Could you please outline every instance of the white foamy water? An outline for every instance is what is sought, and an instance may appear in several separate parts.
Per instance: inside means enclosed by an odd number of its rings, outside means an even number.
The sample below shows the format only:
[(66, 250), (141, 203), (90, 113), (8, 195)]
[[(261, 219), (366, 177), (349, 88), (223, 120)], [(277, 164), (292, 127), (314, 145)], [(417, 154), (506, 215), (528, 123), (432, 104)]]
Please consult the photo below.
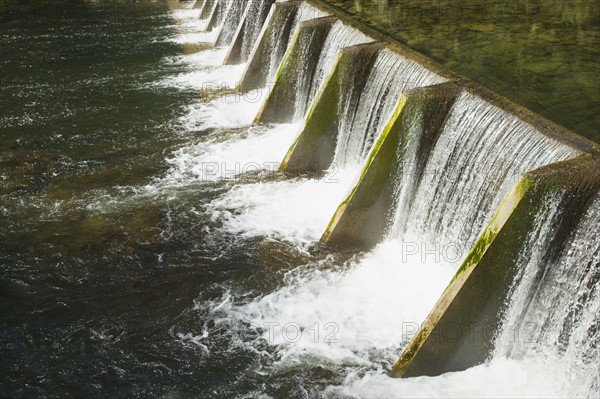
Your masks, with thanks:
[(503, 358), (498, 358), (489, 363), (477, 366), (461, 372), (454, 372), (435, 377), (421, 377), (401, 379), (390, 378), (383, 371), (371, 372), (361, 376), (356, 372), (350, 373), (346, 378), (342, 386), (330, 386), (325, 391), (325, 397), (335, 397), (341, 395), (351, 398), (379, 398), (383, 399), (404, 398), (532, 398), (569, 396), (561, 392), (556, 382), (565, 371), (555, 365), (539, 363), (523, 360), (515, 360)]
[(210, 33), (208, 32), (204, 32), (206, 28), (207, 20), (203, 19), (199, 19), (200, 11), (197, 9), (180, 9), (178, 10), (174, 10), (171, 14), (177, 23), (178, 24), (174, 26), (179, 30), (183, 32), (195, 33), (193, 32)]
[(344, 170), (331, 170), (319, 179), (308, 179), (304, 178), (285, 181), (269, 181), (251, 184), (244, 184), (236, 186), (222, 197), (212, 202), (209, 206), (215, 217), (223, 221), (225, 231), (248, 237), (255, 236), (275, 237), (302, 244), (316, 241), (320, 238), (336, 209), (347, 194), (351, 183), (359, 171), (355, 167)]
[[(426, 316), (453, 273), (453, 269), (442, 263), (421, 264), (418, 258), (407, 256), (399, 242), (389, 241), (382, 244), (361, 259), (333, 270), (312, 269), (305, 272), (300, 270), (289, 273), (284, 287), (268, 295), (234, 310), (236, 316), (259, 326), (275, 326), (272, 330), (266, 329), (262, 337), (273, 345), (277, 346), (280, 359), (278, 366), (283, 367), (306, 361), (319, 364), (364, 365), (374, 367), (373, 362), (393, 359), (408, 334), (413, 333)], [(293, 342), (295, 325), (303, 331), (297, 342)], [(414, 282), (418, 281), (429, 288), (425, 290)], [(319, 329), (317, 336), (314, 329)]]
[(215, 135), (206, 140), (183, 147), (176, 151), (167, 161), (171, 167), (165, 180), (180, 184), (185, 184), (185, 182), (212, 181), (223, 179), (233, 179), (245, 173), (260, 170), (269, 170), (276, 171), (282, 158), (292, 142), (299, 126), (292, 124), (281, 124), (283, 125), (259, 126), (252, 126), (243, 132), (229, 135), (225, 138)]
[(198, 31), (194, 31), (180, 34), (170, 39), (170, 41), (180, 44), (198, 44), (202, 43), (211, 44), (216, 40), (216, 36), (217, 32), (213, 30), (209, 32), (200, 31), (200, 23), (189, 24), (190, 25), (198, 27)]
[(227, 49), (223, 49), (213, 48), (196, 53), (183, 55), (175, 57), (169, 59), (170, 62), (176, 64), (186, 64), (190, 66), (199, 69), (211, 67), (221, 67), (227, 52)]
[(199, 17), (200, 11), (199, 9), (193, 9), (189, 8), (191, 9), (180, 9), (172, 10), (171, 12), (171, 16), (175, 19), (179, 21), (192, 21), (196, 20), (197, 21)]
[(187, 107), (187, 114), (180, 118), (179, 122), (189, 131), (194, 131), (212, 128), (231, 128), (251, 125), (261, 106), (264, 93), (264, 89), (259, 89), (243, 94), (232, 93), (207, 102), (201, 102)]
[[(206, 68), (202, 70), (196, 70), (184, 73), (161, 80), (157, 85), (163, 87), (175, 87), (183, 89), (192, 89), (200, 91), (223, 90), (231, 90), (235, 88), (239, 82), (244, 69), (244, 65), (218, 65), (217, 62), (220, 52), (216, 52), (209, 54), (207, 58), (203, 59), (199, 57), (190, 59), (196, 63), (190, 66), (194, 67)], [(219, 66), (209, 67), (216, 64)]]
[[(244, 342), (257, 352), (265, 341), (275, 354), (271, 367), (276, 371), (319, 366), (347, 375), (341, 386), (330, 386), (323, 392), (325, 397), (388, 398), (411, 397), (518, 397), (567, 396), (564, 370), (555, 362), (537, 358), (513, 359), (497, 356), (487, 363), (467, 370), (434, 377), (391, 379), (385, 375), (451, 279), (461, 259), (442, 259), (445, 248), (426, 246), (432, 242), (451, 243), (455, 240), (470, 245), (493, 212), (523, 165), (530, 169), (554, 161), (571, 157), (572, 153), (539, 138), (531, 139), (526, 128), (515, 127), (513, 121), (490, 111), (468, 113), (459, 108), (451, 117), (428, 163), (443, 171), (454, 170), (463, 179), (449, 179), (426, 175), (420, 186), (414, 187), (416, 200), (410, 209), (401, 202), (399, 212), (412, 217), (397, 217), (400, 221), (390, 238), (372, 251), (345, 264), (324, 268), (317, 263), (288, 272), (281, 287), (268, 294), (240, 304), (229, 293), (217, 306), (207, 305), (211, 313), (220, 315), (217, 323), (250, 324), (261, 331), (261, 345)], [(245, 184), (241, 182), (217, 199), (206, 205), (206, 211), (222, 224), (222, 231), (244, 237), (260, 237), (286, 240), (304, 247), (319, 240), (337, 207), (346, 196), (360, 169), (356, 164), (365, 156), (367, 146), (351, 137), (346, 144), (352, 154), (348, 167), (319, 179), (302, 178)], [(251, 126), (239, 133), (217, 131), (207, 139), (181, 148), (168, 159), (171, 168), (161, 183), (179, 186), (191, 182), (231, 179), (255, 170), (275, 170), (294, 137), (299, 125)], [(265, 90), (257, 90), (242, 96), (234, 94), (190, 106), (180, 121), (188, 131), (235, 128), (250, 125), (264, 100)], [(186, 56), (175, 61), (190, 64), (191, 71), (165, 80), (161, 84), (204, 91), (234, 88), (246, 66), (220, 66), (225, 52), (221, 50)], [(335, 60), (339, 47), (369, 41), (367, 37), (338, 22), (332, 28), (310, 81), (313, 86), (298, 89), (302, 102), (295, 104), (298, 121)], [(179, 43), (200, 43), (217, 37), (198, 28), (207, 21), (193, 21), (191, 9), (180, 14), (182, 34), (173, 40)], [(384, 111), (366, 101), (357, 124), (372, 123), (369, 115), (390, 113), (395, 101), (390, 101)], [(409, 81), (433, 83), (408, 67), (392, 91)], [(387, 95), (381, 85), (369, 85), (364, 93), (380, 103)], [(200, 342), (210, 334), (206, 329), (204, 335), (180, 334), (178, 339), (192, 342), (209, 352), (209, 347)], [(244, 53), (248, 53), (259, 30), (257, 25), (248, 30)], [(384, 119), (374, 119), (373, 126), (361, 126), (356, 132), (379, 131)], [(387, 62), (378, 81), (388, 82), (392, 63)], [(484, 118), (488, 113), (493, 121), (501, 120), (496, 126)], [(522, 154), (531, 154), (532, 161), (521, 159)], [(443, 207), (454, 204), (452, 213)], [(465, 197), (464, 192), (480, 193)], [(275, 72), (277, 61), (269, 68)], [(515, 166), (507, 172), (507, 163)]]

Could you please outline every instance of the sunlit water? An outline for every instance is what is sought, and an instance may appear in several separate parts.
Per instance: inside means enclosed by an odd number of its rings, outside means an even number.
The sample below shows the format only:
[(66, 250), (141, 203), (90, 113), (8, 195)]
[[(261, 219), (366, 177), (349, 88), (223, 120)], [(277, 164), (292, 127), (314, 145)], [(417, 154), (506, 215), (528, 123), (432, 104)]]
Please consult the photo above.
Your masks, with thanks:
[[(320, 176), (284, 176), (274, 172), (299, 131), (299, 124), (251, 126), (266, 89), (241, 96), (228, 92), (239, 80), (244, 66), (221, 66), (224, 49), (206, 49), (215, 35), (203, 32), (195, 10), (170, 10), (162, 3), (149, 3), (122, 13), (129, 3), (89, 3), (73, 6), (70, 13), (45, 14), (35, 7), (6, 14), (0, 27), (2, 94), (0, 149), (0, 237), (2, 241), (0, 285), (0, 396), (25, 397), (127, 397), (278, 398), (554, 396), (564, 393), (556, 367), (531, 360), (512, 360), (499, 356), (490, 362), (466, 371), (435, 377), (392, 380), (386, 374), (417, 325), (421, 323), (456, 270), (458, 259), (421, 259), (421, 254), (408, 256), (405, 244), (390, 238), (368, 253), (331, 253), (316, 245), (333, 212), (346, 195), (361, 167), (357, 164), (341, 169), (334, 166)], [(68, 35), (73, 46), (63, 46)]]

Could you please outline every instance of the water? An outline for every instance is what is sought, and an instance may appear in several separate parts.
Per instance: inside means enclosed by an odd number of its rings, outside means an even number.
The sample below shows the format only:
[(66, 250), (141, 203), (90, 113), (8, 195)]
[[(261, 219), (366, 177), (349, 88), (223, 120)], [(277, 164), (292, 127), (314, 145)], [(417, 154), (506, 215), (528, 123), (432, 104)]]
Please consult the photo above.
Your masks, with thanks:
[[(600, 381), (598, 371), (600, 359), (600, 350), (598, 346), (598, 315), (600, 311), (600, 297), (598, 291), (598, 283), (600, 276), (600, 245), (597, 239), (598, 229), (600, 225), (600, 196), (596, 196), (559, 255), (549, 262), (541, 262), (542, 256), (536, 256), (523, 261), (523, 268), (510, 299), (504, 322), (505, 327), (496, 342), (495, 357), (505, 357), (513, 359), (531, 359), (540, 365), (551, 365), (555, 380), (554, 384), (556, 396), (578, 396), (597, 397), (600, 393)], [(554, 229), (557, 217), (550, 211), (541, 224), (540, 233), (549, 235)], [(544, 244), (548, 240), (535, 236), (535, 247), (543, 256)]]
[[(133, 4), (124, 2), (41, 3), (18, 7), (2, 15), (0, 38), (1, 113), (0, 156), (0, 397), (145, 397), (268, 398), (448, 396), (535, 396), (556, 394), (553, 370), (513, 348), (483, 366), (434, 378), (392, 380), (385, 376), (405, 342), (404, 332), (424, 318), (453, 274), (455, 265), (408, 258), (397, 240), (387, 240), (369, 253), (334, 253), (316, 244), (327, 222), (355, 176), (355, 169), (330, 169), (324, 176), (289, 179), (274, 172), (298, 130), (297, 123), (251, 126), (262, 93), (234, 94), (230, 89), (243, 70), (221, 65), (225, 49), (208, 49), (206, 36), (198, 35), (197, 11), (171, 9), (179, 2)], [(556, 147), (537, 159), (539, 141), (528, 142), (526, 128), (510, 135), (511, 120), (490, 110), (491, 120), (501, 119), (506, 133), (490, 134), (489, 143), (519, 142), (531, 147), (532, 159), (516, 158), (503, 182), (518, 168), (570, 156)], [(463, 98), (447, 126), (478, 125), (467, 115), (479, 106), (475, 99)], [(581, 243), (590, 243), (595, 221), (582, 226), (569, 245), (574, 249), (561, 263), (578, 262)], [(444, 151), (434, 151), (429, 162), (442, 164)], [(330, 50), (320, 60), (324, 73), (333, 56)], [(481, 209), (493, 208), (494, 198), (485, 201)], [(429, 187), (445, 187), (443, 182), (432, 179)], [(465, 210), (470, 204), (456, 201)]]
[(401, 94), (413, 88), (441, 83), (445, 80), (415, 62), (398, 55), (386, 49), (380, 51), (369, 75), (365, 87), (361, 89), (357, 103), (354, 107), (349, 107), (350, 101), (347, 101), (345, 106), (341, 113), (339, 131), (340, 132), (334, 162), (340, 165), (359, 163), (366, 158), (379, 133), (381, 133), (392, 115)]
[(314, 74), (308, 85), (300, 87), (300, 92), (296, 98), (295, 115), (295, 119), (302, 118), (307, 111), (313, 99), (315, 98), (319, 88), (334, 65), (338, 55), (338, 51), (343, 48), (349, 46), (374, 41), (359, 31), (344, 24), (340, 21), (336, 21), (333, 25), (322, 47), (319, 58), (314, 70)]
[(224, 22), (224, 21), (232, 6), (233, 0), (221, 0), (218, 5), (218, 6), (213, 13), (212, 18), (214, 26), (210, 27), (213, 30), (218, 30)]
[(470, 78), (524, 106), (596, 142), (600, 142), (600, 115), (597, 111), (600, 106), (600, 66), (598, 62), (600, 43), (600, 4), (595, 1), (578, 1), (564, 0), (549, 2), (540, 2), (529, 0), (488, 2), (480, 0), (463, 0), (459, 3), (417, 0), (337, 0), (328, 2), (349, 12), (356, 18), (389, 34), (421, 52), (430, 56), (450, 69)]
[(411, 237), (425, 243), (460, 243), (468, 251), (491, 218), (504, 198), (518, 180), (521, 174), (548, 164), (574, 158), (579, 152), (541, 134), (532, 127), (492, 105), (469, 93), (462, 93), (456, 101), (442, 128), (438, 139), (427, 160), (421, 180), (412, 193), (400, 186), (400, 194), (413, 199), (400, 198), (393, 224), (390, 229), (390, 236), (396, 238)]
[(291, 27), (289, 37), (287, 38), (279, 37), (285, 33), (280, 30), (274, 30), (272, 35), (268, 39), (268, 45), (270, 57), (267, 61), (268, 78), (267, 79), (268, 82), (273, 82), (275, 76), (288, 45), (294, 34), (296, 28), (301, 22), (326, 16), (322, 11), (304, 2), (299, 5), (297, 12), (293, 16), (293, 21), (291, 21)]
[(274, 0), (250, 0), (248, 6), (247, 15), (250, 17), (246, 19), (244, 28), (241, 49), (241, 61), (247, 61), (261, 32), (263, 24), (268, 14), (272, 4), (274, 3)]
[(237, 0), (231, 2), (223, 23), (222, 27), (217, 40), (216, 43), (217, 46), (226, 46), (230, 43), (234, 36), (237, 28), (243, 16), (247, 6), (249, 0)]

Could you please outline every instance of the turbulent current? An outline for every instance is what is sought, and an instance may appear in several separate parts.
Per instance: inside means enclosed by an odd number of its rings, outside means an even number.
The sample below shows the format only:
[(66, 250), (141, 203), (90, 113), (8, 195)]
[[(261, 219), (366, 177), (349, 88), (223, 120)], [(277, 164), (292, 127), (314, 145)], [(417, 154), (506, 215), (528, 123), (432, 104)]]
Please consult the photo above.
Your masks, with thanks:
[[(552, 265), (528, 262), (507, 301), (506, 326), (531, 324), (535, 342), (515, 340), (514, 330), (501, 330), (492, 358), (477, 367), (436, 377), (393, 379), (386, 375), (465, 257), (461, 249), (440, 257), (440, 248), (459, 241), (469, 248), (522, 172), (577, 156), (576, 152), (518, 125), (510, 116), (469, 94), (460, 95), (454, 105), (427, 162), (431, 173), (396, 190), (396, 208), (384, 241), (368, 252), (334, 251), (318, 243), (333, 214), (350, 189), (403, 91), (442, 82), (442, 78), (386, 50), (379, 53), (355, 109), (341, 117), (334, 164), (321, 174), (280, 174), (279, 165), (300, 131), (312, 100), (334, 64), (339, 48), (372, 40), (338, 21), (331, 27), (315, 65), (311, 85), (298, 92), (292, 120), (281, 124), (252, 124), (270, 90), (267, 86), (241, 94), (235, 90), (247, 64), (223, 65), (232, 28), (240, 22), (233, 14), (268, 7), (269, 1), (224, 2), (218, 28), (205, 32), (207, 21), (187, 2), (52, 2), (21, 6), (0, 15), (0, 59), (1, 93), (0, 134), (0, 397), (333, 398), (597, 396), (599, 250), (597, 242), (600, 202), (596, 198)], [(262, 27), (251, 22), (241, 51), (248, 58)], [(324, 16), (302, 4), (291, 25)], [(574, 273), (571, 266), (583, 259), (589, 266)], [(575, 297), (562, 297), (554, 288), (557, 284)], [(272, 43), (278, 61), (285, 51)], [(269, 81), (278, 67), (269, 61)]]

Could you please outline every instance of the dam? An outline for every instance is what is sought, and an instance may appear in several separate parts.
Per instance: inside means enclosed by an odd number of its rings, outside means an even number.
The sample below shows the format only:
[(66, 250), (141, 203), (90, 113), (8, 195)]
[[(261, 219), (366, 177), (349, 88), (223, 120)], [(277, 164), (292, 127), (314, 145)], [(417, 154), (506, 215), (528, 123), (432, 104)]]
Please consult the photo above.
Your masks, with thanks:
[[(266, 94), (253, 122), (258, 125), (297, 124), (297, 134), (278, 167), (281, 176), (326, 175), (342, 171), (347, 188), (320, 239), (320, 244), (335, 248), (369, 250), (380, 245), (398, 245), (403, 256), (419, 254), (421, 263), (441, 248), (455, 249), (452, 260), (448, 253), (434, 260), (456, 272), (414, 334), (388, 374), (392, 377), (435, 376), (476, 366), (499, 356), (527, 358), (578, 352), (577, 359), (560, 360), (589, 366), (592, 375), (599, 359), (596, 345), (597, 279), (598, 273), (597, 218), (600, 181), (599, 146), (438, 65), (418, 53), (318, 1), (270, 2), (266, 0), (250, 0), (228, 48), (224, 64), (246, 64), (237, 88), (242, 93), (264, 88)], [(557, 310), (545, 314), (553, 284), (569, 284), (580, 296), (555, 303)], [(510, 340), (508, 328), (517, 336), (532, 333), (545, 342), (530, 346)], [(598, 391), (598, 377), (589, 377), (581, 388), (586, 395)], [(388, 291), (390, 302), (403, 302), (403, 292)], [(428, 291), (427, 280), (412, 279), (411, 283)], [(197, 1), (195, 6), (204, 10), (213, 4)], [(219, 37), (233, 28), (223, 24)]]
[[(328, 2), (319, 0), (175, 0), (136, 9), (115, 19), (110, 5), (93, 4), (78, 22), (61, 27), (77, 41), (72, 50), (64, 50), (49, 33), (40, 34), (44, 20), (27, 21), (30, 36), (44, 38), (47, 50), (35, 47), (30, 58), (14, 60), (38, 71), (40, 91), (30, 92), (27, 70), (7, 73), (3, 146), (13, 152), (1, 152), (3, 211), (2, 253), (6, 307), (18, 309), (18, 317), (2, 311), (2, 348), (10, 364), (0, 393), (16, 396), (90, 395), (239, 398), (525, 397), (599, 397), (600, 227), (600, 145), (461, 75)], [(115, 49), (93, 35), (98, 26), (114, 28)], [(92, 48), (104, 55), (61, 75), (64, 62), (91, 58)], [(53, 131), (48, 141), (28, 132), (28, 125)], [(23, 19), (5, 24), (6, 38), (14, 37)], [(33, 113), (23, 116), (15, 105), (22, 96)], [(36, 101), (55, 111), (39, 111)], [(67, 106), (58, 112), (57, 97)], [(22, 151), (23, 142), (36, 150)], [(28, 47), (20, 41), (14, 51)]]

